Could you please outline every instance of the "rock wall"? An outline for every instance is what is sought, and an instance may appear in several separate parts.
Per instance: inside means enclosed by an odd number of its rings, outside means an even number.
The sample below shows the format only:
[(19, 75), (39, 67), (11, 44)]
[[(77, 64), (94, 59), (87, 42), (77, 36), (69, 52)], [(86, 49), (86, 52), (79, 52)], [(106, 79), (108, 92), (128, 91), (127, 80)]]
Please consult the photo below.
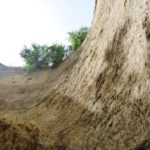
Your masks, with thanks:
[[(139, 149), (141, 144), (143, 149), (149, 149), (149, 147), (142, 144), (146, 141), (150, 144), (150, 72), (150, 0), (97, 0), (91, 29), (87, 39), (79, 49), (82, 51), (70, 74), (64, 75), (64, 79), (58, 85), (50, 94), (46, 99), (46, 106), (51, 107), (55, 106), (61, 114), (59, 119), (64, 118), (61, 124), (58, 120), (58, 127), (60, 123), (63, 129), (63, 124), (67, 122), (66, 128), (64, 126), (62, 137), (68, 148), (73, 149), (95, 149), (110, 150)], [(71, 114), (70, 116), (64, 117), (67, 114)], [(71, 127), (71, 130), (67, 131), (66, 130)], [(67, 134), (63, 133), (66, 131)]]

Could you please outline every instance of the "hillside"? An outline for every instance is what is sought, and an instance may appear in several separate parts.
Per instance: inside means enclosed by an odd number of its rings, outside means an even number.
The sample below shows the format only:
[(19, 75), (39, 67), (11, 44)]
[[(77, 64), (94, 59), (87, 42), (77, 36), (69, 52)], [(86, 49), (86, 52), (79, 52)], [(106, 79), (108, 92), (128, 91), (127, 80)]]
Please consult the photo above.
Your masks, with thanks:
[(42, 100), (51, 90), (53, 88), (57, 85), (56, 82), (58, 83), (63, 78), (63, 74), (67, 74), (71, 70), (73, 66), (76, 62), (81, 50), (77, 51), (79, 52), (76, 52), (66, 59), (62, 65), (57, 69), (48, 69), (40, 71), (37, 71), (30, 74), (25, 73), (23, 69), (24, 68), (14, 67), (9, 67), (2, 65), (3, 70), (0, 70), (0, 109), (14, 109), (29, 108), (34, 106), (41, 102)]
[[(150, 1), (148, 0), (121, 0), (96, 0), (94, 15), (90, 32), (86, 40), (78, 50), (66, 60), (56, 69), (37, 72), (30, 75), (20, 74), (15, 72), (10, 74), (3, 70), (0, 80), (0, 94), (3, 99), (1, 99), (1, 109), (0, 114), (8, 120), (16, 120), (18, 123), (25, 119), (25, 126), (31, 126), (32, 122), (38, 127), (39, 133), (39, 139), (34, 140), (38, 143), (35, 149), (62, 150), (150, 150), (150, 59)], [(24, 136), (30, 140), (30, 134), (22, 127), (19, 133), (25, 132)], [(29, 140), (19, 141), (22, 145), (26, 144)], [(9, 132), (9, 128), (4, 131), (2, 129), (0, 134)], [(0, 142), (0, 147), (5, 144), (7, 150), (7, 146), (5, 142)], [(37, 134), (33, 128), (33, 134)], [(25, 148), (18, 147), (22, 150), (25, 150)], [(6, 121), (2, 121), (4, 125)], [(22, 138), (21, 134), (17, 134)]]
[(4, 70), (7, 69), (7, 66), (6, 66), (1, 63), (0, 64), (0, 70)]

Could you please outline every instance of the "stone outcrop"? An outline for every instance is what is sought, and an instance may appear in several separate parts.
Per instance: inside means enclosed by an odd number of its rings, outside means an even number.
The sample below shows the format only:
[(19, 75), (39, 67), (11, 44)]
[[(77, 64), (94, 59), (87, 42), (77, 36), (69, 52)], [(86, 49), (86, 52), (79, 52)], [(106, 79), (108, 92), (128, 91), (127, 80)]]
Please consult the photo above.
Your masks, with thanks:
[(57, 126), (61, 126), (59, 129), (51, 131), (55, 136), (61, 134), (61, 141), (68, 149), (96, 149), (107, 150), (140, 149), (142, 144), (142, 149), (149, 149), (148, 144), (143, 144), (147, 141), (146, 143), (150, 143), (150, 67), (150, 0), (97, 0), (91, 29), (87, 39), (79, 49), (81, 53), (78, 58), (72, 69), (69, 73), (64, 75), (64, 79), (58, 85), (45, 99), (47, 107), (57, 108), (60, 113), (55, 125), (52, 123), (52, 130)]

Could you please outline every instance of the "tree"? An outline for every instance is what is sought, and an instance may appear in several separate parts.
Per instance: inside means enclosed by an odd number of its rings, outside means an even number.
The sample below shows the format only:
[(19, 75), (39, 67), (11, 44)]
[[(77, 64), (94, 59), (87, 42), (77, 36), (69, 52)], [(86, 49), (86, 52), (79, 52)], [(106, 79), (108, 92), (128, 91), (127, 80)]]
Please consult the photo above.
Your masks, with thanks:
[(75, 50), (80, 47), (83, 42), (85, 39), (89, 31), (89, 28), (85, 27), (81, 27), (79, 30), (70, 32), (68, 33), (69, 35), (69, 41), (71, 44), (72, 49), (70, 50)]
[(61, 63), (64, 57), (64, 48), (66, 47), (61, 44), (53, 44), (52, 46), (42, 45), (40, 45), (35, 43), (31, 45), (31, 48), (27, 48), (26, 45), (23, 50), (22, 50), (20, 54), (22, 58), (24, 58), (26, 65), (25, 67), (28, 72), (31, 72), (35, 70), (49, 67), (49, 65), (56, 66)]
[(28, 72), (38, 69), (44, 68), (48, 66), (49, 65), (50, 57), (49, 47), (46, 45), (40, 45), (35, 43), (31, 45), (31, 48), (27, 48), (25, 45), (24, 48), (21, 52), (20, 54), (22, 58), (24, 58), (26, 65), (26, 69)]
[(55, 67), (59, 65), (62, 61), (65, 55), (65, 50), (64, 52), (65, 46), (61, 44), (53, 44), (53, 45), (49, 47), (50, 51), (50, 62), (51, 62), (53, 67)]

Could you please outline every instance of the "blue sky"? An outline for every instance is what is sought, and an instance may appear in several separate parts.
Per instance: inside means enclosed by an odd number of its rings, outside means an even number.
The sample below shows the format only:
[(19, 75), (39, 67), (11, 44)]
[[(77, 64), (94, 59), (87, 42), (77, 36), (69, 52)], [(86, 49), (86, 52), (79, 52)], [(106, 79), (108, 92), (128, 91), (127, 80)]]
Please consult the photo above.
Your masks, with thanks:
[(78, 29), (82, 26), (86, 26), (90, 27), (91, 22), (92, 20), (95, 0), (0, 0), (0, 62), (6, 65), (15, 66), (19, 66), (23, 65), (23, 60), (21, 59), (19, 54), (24, 45), (30, 46), (31, 43), (35, 42), (41, 44), (47, 44), (49, 45), (55, 42), (58, 42), (66, 44), (67, 42), (67, 32)]

